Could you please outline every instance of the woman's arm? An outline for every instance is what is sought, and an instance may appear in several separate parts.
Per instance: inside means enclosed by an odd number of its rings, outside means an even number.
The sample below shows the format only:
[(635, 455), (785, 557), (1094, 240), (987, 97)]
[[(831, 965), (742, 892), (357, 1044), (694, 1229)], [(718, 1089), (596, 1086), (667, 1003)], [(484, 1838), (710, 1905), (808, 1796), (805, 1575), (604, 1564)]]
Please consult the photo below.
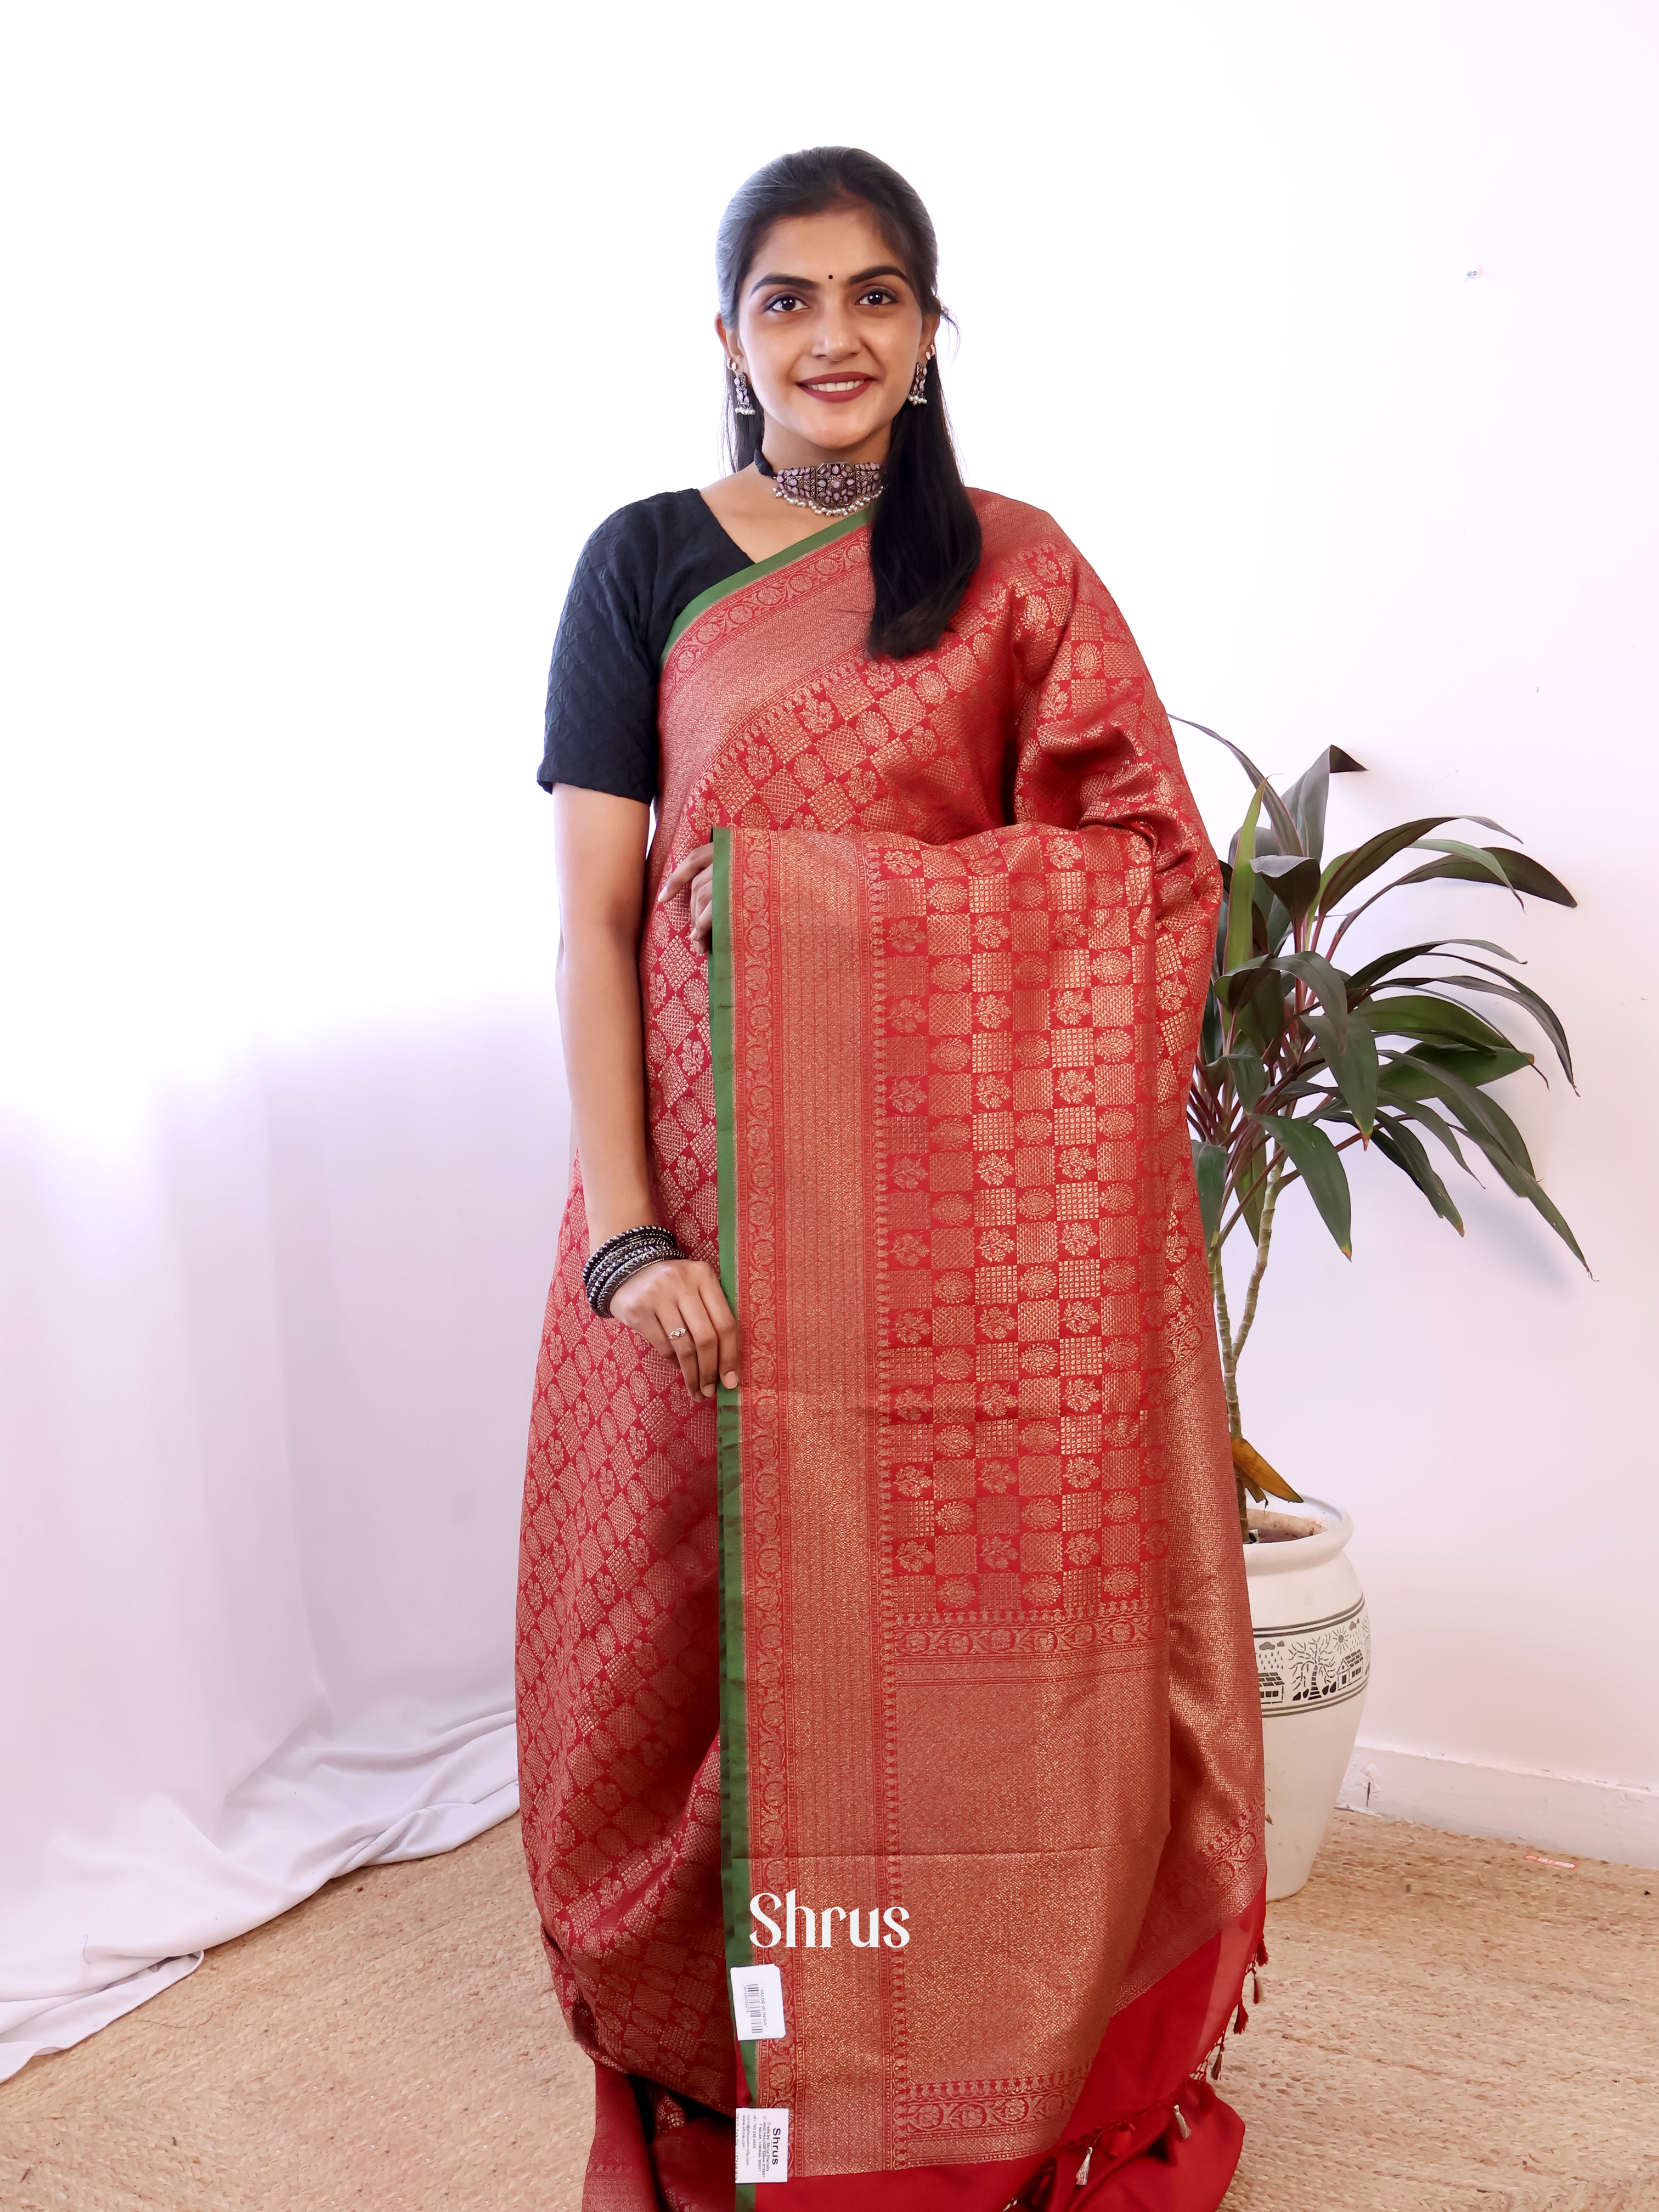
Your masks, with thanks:
[[(649, 809), (638, 801), (561, 784), (555, 790), (556, 841), (561, 929), (556, 969), (557, 995), (591, 1246), (655, 1218), (650, 1194), (646, 1128), (646, 1093), (638, 962)], [(714, 1270), (702, 1261), (660, 1261), (629, 1278), (614, 1294), (611, 1311), (654, 1349), (677, 1358), (693, 1395), (711, 1396), (718, 1376), (737, 1387), (737, 1329)], [(671, 881), (677, 889), (684, 867)]]

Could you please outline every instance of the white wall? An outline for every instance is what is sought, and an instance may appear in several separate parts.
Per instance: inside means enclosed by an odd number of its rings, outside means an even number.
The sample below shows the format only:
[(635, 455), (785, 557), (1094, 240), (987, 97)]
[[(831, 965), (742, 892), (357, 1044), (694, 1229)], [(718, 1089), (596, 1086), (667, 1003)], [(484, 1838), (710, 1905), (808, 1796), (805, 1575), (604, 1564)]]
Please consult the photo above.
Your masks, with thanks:
[[(1419, 896), (1423, 922), (1510, 942), (1569, 1019), (1582, 1094), (1516, 1081), (1516, 1111), (1596, 1270), (1592, 1283), (1507, 1198), (1472, 1194), (1461, 1244), (1380, 1162), (1360, 1169), (1353, 1265), (1290, 1202), (1243, 1382), (1250, 1433), (1285, 1471), (1352, 1506), (1378, 1649), (1364, 1741), (1385, 1756), (1456, 1765), (1462, 1816), (1498, 1768), (1625, 1785), (1635, 1856), (1659, 1784), (1652, 1418), (1639, 1387), (1653, 1323), (1654, 1180), (1633, 1105), (1653, 1076), (1642, 834), (1653, 812), (1653, 714), (1644, 651), (1654, 585), (1652, 10), (1614, 4), (1206, 5), (1113, 3), (890, 11), (867, 51), (825, 19), (668, 9), (112, 6), (40, 9), (9, 33), (7, 204), (30, 215), (5, 270), (34, 363), (10, 356), (8, 608), (20, 629), (8, 787), (6, 1113), (17, 1144), (89, 1190), (154, 1158), (158, 1115), (184, 1102), (199, 1148), (244, 1124), (248, 1067), (277, 1065), (355, 1127), (340, 1081), (398, 1118), (409, 1207), (477, 1220), (467, 1150), (500, 1167), (488, 1200), (526, 1309), (521, 1335), (478, 1356), (490, 1465), (469, 1467), (479, 1652), (508, 1580), (519, 1468), (510, 1417), (553, 1224), (550, 839), (533, 775), (541, 681), (563, 580), (586, 530), (621, 501), (714, 472), (710, 238), (726, 193), (782, 145), (841, 137), (871, 144), (909, 173), (934, 208), (963, 344), (945, 371), (970, 478), (1051, 507), (1120, 596), (1170, 708), (1219, 726), (1285, 773), (1337, 738), (1370, 769), (1339, 789), (1339, 831), (1463, 804), (1510, 823), (1579, 893), (1579, 911), (1508, 913), (1475, 890)], [(344, 1280), (343, 1336), (369, 1327), (408, 1256), (392, 1241)], [(282, 1727), (252, 1687), (222, 1757), (247, 1759)], [(1243, 788), (1231, 768), (1193, 761), (1213, 829), (1224, 833)], [(413, 1063), (442, 1076), (442, 1123), (423, 1127)]]

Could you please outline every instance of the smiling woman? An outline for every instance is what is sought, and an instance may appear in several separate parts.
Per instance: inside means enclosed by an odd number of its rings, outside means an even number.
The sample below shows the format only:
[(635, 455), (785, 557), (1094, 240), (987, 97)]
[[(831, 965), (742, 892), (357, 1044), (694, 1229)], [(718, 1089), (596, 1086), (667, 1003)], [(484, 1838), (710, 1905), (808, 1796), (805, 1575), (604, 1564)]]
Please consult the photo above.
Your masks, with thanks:
[(714, 2212), (767, 2185), (779, 2212), (998, 2212), (1007, 2205), (1215, 2212), (1243, 2133), (1206, 2075), (1259, 1950), (1263, 1872), (1259, 1717), (1226, 1425), (1183, 1110), (1219, 887), (1158, 698), (1113, 601), (1049, 517), (961, 483), (944, 410), (933, 230), (911, 187), (867, 153), (820, 148), (763, 169), (731, 204), (717, 254), (734, 471), (714, 486), (647, 499), (601, 525), (580, 561), (555, 645), (542, 781), (556, 794), (561, 1006), (580, 1156), (547, 1312), (526, 1485), (518, 1650), (525, 1838), (549, 1957), (570, 2025), (599, 2069), (585, 2212)]
[(788, 155), (750, 179), (727, 209), (716, 254), (722, 310), (715, 323), (730, 366), (730, 445), (736, 473), (704, 494), (716, 514), (745, 549), (772, 554), (798, 542), (811, 526), (783, 515), (769, 492), (823, 514), (866, 503), (885, 485), (871, 532), (872, 652), (904, 654), (933, 647), (980, 562), (981, 526), (956, 465), (933, 352), (944, 310), (936, 291), (937, 247), (930, 220), (915, 193), (884, 164), (852, 149)]

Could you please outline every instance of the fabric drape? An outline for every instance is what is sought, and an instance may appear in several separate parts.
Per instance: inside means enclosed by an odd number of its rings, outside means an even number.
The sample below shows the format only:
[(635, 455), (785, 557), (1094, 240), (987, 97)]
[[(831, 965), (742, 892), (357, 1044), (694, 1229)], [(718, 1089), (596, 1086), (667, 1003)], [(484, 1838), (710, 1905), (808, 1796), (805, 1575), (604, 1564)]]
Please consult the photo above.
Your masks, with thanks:
[(493, 1012), (250, 1060), (186, 1093), (154, 1079), (154, 1101), (118, 1140), (11, 1115), (1, 1146), (0, 1518), (7, 1572), (0, 1648), (7, 1693), (0, 1719), (0, 2081), (35, 2055), (67, 2048), (169, 1985), (217, 1946), (273, 1917), (349, 1869), (447, 1850), (514, 1813), (517, 1801), (510, 1641), (525, 1377), (535, 1356), (535, 1306), (562, 1197), (564, 1106), (550, 996)]
[[(664, 785), (648, 885), (711, 834), (717, 848), (714, 982), (678, 907), (653, 911), (641, 949), (654, 1199), (686, 1250), (720, 1264), (744, 1334), (742, 1389), (693, 1407), (671, 1364), (580, 1304), (581, 1196), (574, 1191), (548, 1313), (526, 1496), (520, 1708), (527, 1847), (556, 1985), (603, 2082), (588, 2211), (732, 2202), (730, 2112), (739, 2101), (790, 2112), (790, 2167), (778, 2203), (864, 2200), (1000, 2206), (1097, 2105), (1097, 2134), (1130, 2133), (1090, 2172), (1091, 2196), (1168, 2134), (1175, 2098), (1206, 2051), (1218, 1965), (1229, 2013), (1261, 1929), (1260, 1734), (1227, 1442), (1183, 1111), (1218, 888), (1161, 708), (1116, 608), (1048, 518), (978, 494), (986, 559), (939, 647), (900, 664), (869, 659), (867, 535), (843, 526), (696, 610), (668, 648), (659, 698)], [(726, 1969), (762, 1958), (781, 1968), (787, 2033), (735, 2049)], [(1227, 2171), (1225, 2106), (1188, 2085), (1188, 2193), (1146, 2202), (1213, 2204), (1196, 2163)], [(1132, 2111), (1111, 2024), (1139, 2019), (1130, 2057), (1164, 2052)]]

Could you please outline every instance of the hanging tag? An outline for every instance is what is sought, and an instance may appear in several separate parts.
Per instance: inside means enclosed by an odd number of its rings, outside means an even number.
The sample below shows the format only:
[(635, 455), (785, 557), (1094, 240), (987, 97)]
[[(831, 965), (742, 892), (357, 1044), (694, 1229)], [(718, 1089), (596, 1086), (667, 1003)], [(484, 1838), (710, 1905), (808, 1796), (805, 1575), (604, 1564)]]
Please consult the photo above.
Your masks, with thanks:
[(738, 2183), (782, 2182), (787, 2180), (789, 2109), (739, 2106), (736, 2112), (736, 2179)]
[(775, 1964), (761, 1963), (730, 1970), (733, 2012), (738, 2039), (746, 2041), (776, 2039), (786, 2035), (781, 1971)]

